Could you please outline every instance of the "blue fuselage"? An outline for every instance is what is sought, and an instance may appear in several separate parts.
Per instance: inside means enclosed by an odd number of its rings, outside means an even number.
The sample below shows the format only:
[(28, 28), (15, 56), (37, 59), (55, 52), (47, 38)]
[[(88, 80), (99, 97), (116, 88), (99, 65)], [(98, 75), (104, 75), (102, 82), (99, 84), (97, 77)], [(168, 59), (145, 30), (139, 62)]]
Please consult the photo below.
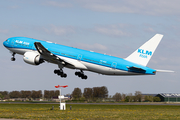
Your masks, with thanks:
[[(22, 55), (27, 51), (36, 51), (35, 45), (34, 44), (35, 42), (39, 42), (49, 51), (55, 55), (61, 57), (75, 60), (79, 61), (87, 67), (87, 70), (95, 72), (102, 74), (107, 74), (108, 76), (108, 71), (104, 72), (101, 72), (103, 68), (107, 70), (111, 71), (109, 75), (140, 75), (145, 74), (154, 75), (156, 70), (137, 64), (130, 62), (121, 58), (116, 57), (98, 53), (80, 49), (75, 48), (62, 45), (44, 41), (39, 40), (25, 37), (13, 37), (4, 41), (3, 45), (11, 51)], [(144, 70), (143, 72), (136, 69), (133, 72), (131, 68), (131, 71), (128, 69), (132, 67), (135, 68), (140, 68)], [(113, 73), (112, 71), (117, 71)], [(95, 68), (92, 67), (94, 66)], [(97, 68), (100, 67), (99, 69)]]

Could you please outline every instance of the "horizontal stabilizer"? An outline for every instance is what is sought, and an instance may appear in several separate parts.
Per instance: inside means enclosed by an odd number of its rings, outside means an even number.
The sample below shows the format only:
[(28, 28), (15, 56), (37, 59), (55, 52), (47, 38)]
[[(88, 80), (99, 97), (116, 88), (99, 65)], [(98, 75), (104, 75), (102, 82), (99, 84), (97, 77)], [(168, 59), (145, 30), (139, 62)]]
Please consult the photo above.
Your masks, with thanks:
[(132, 66), (134, 67), (128, 67), (128, 71), (131, 72), (141, 73), (145, 73), (147, 71), (141, 68), (136, 67)]
[(168, 70), (160, 70), (156, 69), (156, 72), (174, 72), (176, 71)]

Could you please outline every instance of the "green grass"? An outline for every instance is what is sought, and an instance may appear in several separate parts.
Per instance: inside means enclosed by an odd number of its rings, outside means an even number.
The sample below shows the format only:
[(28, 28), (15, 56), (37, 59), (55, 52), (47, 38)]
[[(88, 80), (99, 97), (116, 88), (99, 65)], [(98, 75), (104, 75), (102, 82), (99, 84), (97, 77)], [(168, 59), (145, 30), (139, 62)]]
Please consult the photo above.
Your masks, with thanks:
[[(180, 106), (176, 106), (166, 105), (168, 106), (162, 105), (88, 105), (68, 104), (67, 106), (67, 110), (63, 111), (59, 111), (59, 105), (57, 104), (0, 104), (0, 118), (6, 118), (27, 119), (59, 119), (67, 119), (72, 120), (70, 119), (79, 120), (105, 120), (103, 119), (112, 120), (142, 120), (150, 120), (154, 119), (159, 120), (179, 120), (180, 118)], [(52, 106), (54, 106), (54, 110), (51, 110)], [(70, 110), (70, 106), (72, 106), (72, 110)]]

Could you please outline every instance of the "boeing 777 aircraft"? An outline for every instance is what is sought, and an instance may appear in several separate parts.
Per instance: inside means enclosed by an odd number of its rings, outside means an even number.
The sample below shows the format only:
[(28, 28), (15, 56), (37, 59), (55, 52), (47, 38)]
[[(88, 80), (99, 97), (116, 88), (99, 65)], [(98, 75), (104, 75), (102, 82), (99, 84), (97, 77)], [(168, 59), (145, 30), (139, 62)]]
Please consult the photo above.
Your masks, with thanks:
[(164, 72), (173, 72), (171, 71), (161, 70), (157, 70), (146, 67), (149, 61), (156, 49), (163, 36), (164, 35), (158, 34), (157, 34), (153, 37), (125, 59), (98, 53), (90, 51), (79, 49), (62, 45), (46, 41), (39, 40), (25, 37), (12, 37), (3, 42), (3, 44), (6, 48), (12, 52), (12, 56), (14, 56), (10, 59), (15, 62), (15, 55), (16, 53), (24, 56), (23, 59), (26, 63), (33, 65), (37, 65), (41, 64), (46, 61), (52, 63), (57, 64), (59, 68), (58, 70), (54, 70), (54, 73), (62, 77), (66, 78), (68, 76), (67, 75), (63, 70), (64, 67), (80, 70), (75, 72), (75, 75), (83, 79), (87, 79), (87, 75), (85, 75), (83, 71), (90, 71), (105, 75), (155, 75), (157, 71)]

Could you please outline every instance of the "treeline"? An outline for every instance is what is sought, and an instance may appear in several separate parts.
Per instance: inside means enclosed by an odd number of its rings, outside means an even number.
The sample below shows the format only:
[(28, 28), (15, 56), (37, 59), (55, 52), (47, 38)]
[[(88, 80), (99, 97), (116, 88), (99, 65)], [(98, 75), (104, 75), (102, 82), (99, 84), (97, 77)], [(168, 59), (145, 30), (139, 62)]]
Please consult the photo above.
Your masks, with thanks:
[[(162, 100), (158, 97), (149, 95), (141, 95), (143, 94), (139, 91), (135, 91), (134, 95), (131, 93), (127, 94), (121, 93), (116, 92), (113, 96), (109, 96), (108, 94), (108, 90), (106, 86), (101, 86), (103, 87), (84, 88), (84, 89), (83, 93), (80, 88), (74, 88), (74, 89), (71, 94), (68, 94), (69, 98), (69, 100), (82, 101), (87, 101), (89, 102), (94, 101), (92, 102), (99, 101), (107, 101), (124, 102), (140, 102), (144, 101), (149, 102), (158, 102)], [(34, 90), (30, 91), (26, 91), (22, 90), (23, 91), (14, 91), (10, 92), (6, 91), (0, 91), (0, 99), (11, 99), (15, 98), (36, 99), (44, 98), (45, 100), (49, 100), (53, 98), (54, 97), (58, 98), (57, 97), (59, 94), (59, 90), (44, 90), (44, 94), (43, 95), (41, 90), (36, 91)]]
[(101, 87), (85, 88), (84, 87), (84, 92), (82, 93), (80, 88), (74, 88), (74, 90), (71, 95), (73, 100), (77, 100), (92, 101), (99, 101), (97, 100), (101, 101), (104, 100), (108, 101), (123, 102), (143, 102), (141, 101), (150, 102), (159, 102), (162, 100), (158, 97), (149, 95), (150, 96), (146, 95), (141, 95), (143, 94), (139, 91), (135, 91), (134, 95), (131, 93), (127, 94), (121, 93), (123, 94), (116, 92), (118, 93), (116, 93), (112, 96), (108, 96), (108, 91), (107, 87), (103, 86)]
[(128, 95), (121, 93), (123, 94), (119, 93), (116, 93), (115, 96), (114, 94), (112, 98), (117, 102), (121, 101), (122, 102), (143, 102), (141, 101), (146, 102), (159, 102), (162, 100), (160, 98), (156, 96), (146, 95), (141, 95), (143, 94), (139, 91), (135, 91), (135, 92), (134, 96), (132, 93), (126, 94)]
[(113, 99), (118, 102), (119, 101), (132, 102), (141, 102), (142, 100), (142, 93), (139, 91), (135, 91), (135, 92), (134, 96), (132, 93), (126, 94), (128, 95), (121, 93), (123, 94), (120, 93), (116, 93), (114, 96), (113, 94)]
[[(10, 92), (6, 91), (0, 91), (0, 98), (3, 99), (19, 98), (25, 98), (29, 99), (32, 98), (34, 99), (43, 98), (43, 95), (41, 90), (36, 91), (34, 90), (30, 91), (26, 91), (22, 90), (23, 91), (14, 91)], [(44, 90), (44, 98), (48, 99), (52, 99), (51, 98), (56, 96), (56, 98), (59, 94), (59, 90), (53, 91), (55, 90)]]
[[(30, 99), (31, 98), (36, 99), (41, 98), (50, 99), (54, 97), (57, 97), (59, 94), (59, 90), (44, 90), (44, 95), (43, 95), (41, 90), (37, 91), (33, 90), (34, 91), (27, 91), (21, 90), (23, 91), (14, 91), (10, 92), (4, 91), (0, 91), (0, 98), (3, 99), (20, 98), (26, 98)], [(103, 86), (101, 87), (85, 88), (84, 89), (84, 93), (82, 93), (80, 88), (74, 88), (74, 90), (71, 95), (70, 93), (68, 96), (69, 96), (74, 100), (95, 100), (105, 98), (109, 97), (108, 96), (108, 91), (107, 87)]]
[(74, 90), (71, 95), (73, 100), (85, 100), (89, 101), (92, 100), (96, 100), (106, 98), (108, 97), (108, 91), (107, 87), (103, 86), (101, 87), (86, 88), (84, 88), (84, 92), (82, 93), (80, 88), (74, 88)]

